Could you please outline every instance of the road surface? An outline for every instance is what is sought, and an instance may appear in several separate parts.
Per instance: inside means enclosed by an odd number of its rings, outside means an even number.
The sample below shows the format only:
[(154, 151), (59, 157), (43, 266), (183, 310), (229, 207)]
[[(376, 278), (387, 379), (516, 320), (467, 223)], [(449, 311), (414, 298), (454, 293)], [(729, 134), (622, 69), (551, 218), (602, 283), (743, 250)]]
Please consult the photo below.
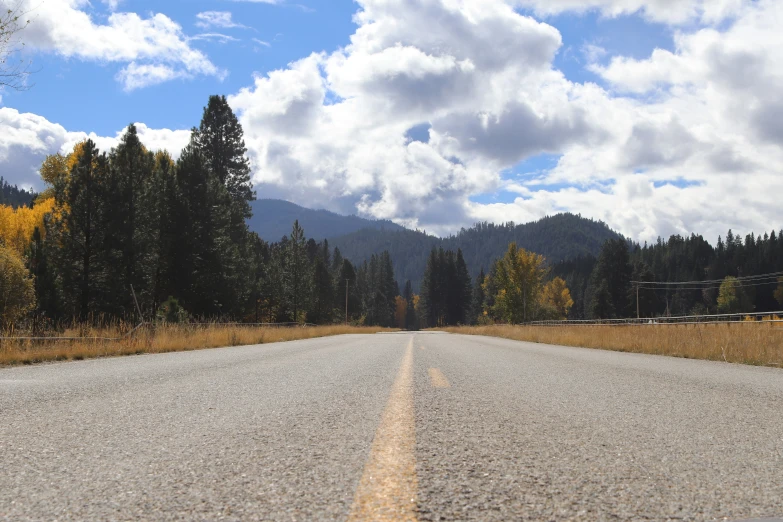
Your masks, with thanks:
[(533, 344), (491, 338), (432, 333), (399, 333), (334, 337), (268, 345), (117, 358), (0, 369), (0, 519), (23, 520), (729, 520), (783, 516), (783, 370)]

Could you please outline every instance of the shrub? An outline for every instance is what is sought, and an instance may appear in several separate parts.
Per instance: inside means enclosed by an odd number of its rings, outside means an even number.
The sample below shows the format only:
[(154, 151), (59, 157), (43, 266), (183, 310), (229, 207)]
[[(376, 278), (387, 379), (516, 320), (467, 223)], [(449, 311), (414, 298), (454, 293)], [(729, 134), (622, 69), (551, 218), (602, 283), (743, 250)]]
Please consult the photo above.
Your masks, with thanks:
[(158, 310), (156, 318), (158, 322), (162, 322), (172, 324), (184, 323), (189, 321), (189, 315), (185, 309), (180, 304), (177, 299), (170, 295), (167, 300), (163, 302)]
[(35, 307), (35, 296), (33, 279), (23, 262), (13, 251), (0, 245), (0, 327), (12, 328), (15, 322), (22, 318)]

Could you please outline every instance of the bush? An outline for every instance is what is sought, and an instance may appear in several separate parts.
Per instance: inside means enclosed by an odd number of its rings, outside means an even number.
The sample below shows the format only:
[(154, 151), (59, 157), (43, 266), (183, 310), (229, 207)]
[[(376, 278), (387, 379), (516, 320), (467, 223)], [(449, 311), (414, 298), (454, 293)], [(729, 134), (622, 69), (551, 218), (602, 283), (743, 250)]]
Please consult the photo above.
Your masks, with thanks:
[(185, 309), (180, 305), (177, 299), (170, 295), (167, 300), (161, 304), (156, 316), (157, 321), (165, 323), (174, 324), (184, 323), (189, 321), (189, 315)]
[(14, 252), (0, 245), (0, 327), (9, 329), (35, 307), (35, 296), (33, 279), (23, 262)]

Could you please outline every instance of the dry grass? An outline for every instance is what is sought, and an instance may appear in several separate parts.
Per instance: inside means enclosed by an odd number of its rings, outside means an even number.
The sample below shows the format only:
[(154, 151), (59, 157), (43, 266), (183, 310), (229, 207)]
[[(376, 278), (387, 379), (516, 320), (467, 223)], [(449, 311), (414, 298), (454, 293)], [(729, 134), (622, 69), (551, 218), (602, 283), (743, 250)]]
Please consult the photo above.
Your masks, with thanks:
[(488, 326), (443, 328), (453, 333), (489, 336), (540, 343), (601, 349), (625, 352), (640, 353), (758, 365), (781, 366), (783, 362), (783, 323), (739, 322), (728, 324), (609, 326), (605, 325), (548, 327), (538, 326)]
[[(37, 363), (47, 361), (78, 360), (98, 357), (195, 350), (231, 346), (262, 344), (346, 334), (373, 333), (385, 330), (381, 328), (333, 325), (325, 326), (283, 328), (275, 327), (247, 327), (235, 326), (225, 327), (217, 326), (205, 327), (167, 326), (154, 329), (141, 329), (121, 341), (86, 340), (72, 341), (18, 341), (0, 340), (0, 366)], [(84, 328), (66, 332), (61, 336), (120, 337), (119, 331), (112, 329), (96, 330)]]

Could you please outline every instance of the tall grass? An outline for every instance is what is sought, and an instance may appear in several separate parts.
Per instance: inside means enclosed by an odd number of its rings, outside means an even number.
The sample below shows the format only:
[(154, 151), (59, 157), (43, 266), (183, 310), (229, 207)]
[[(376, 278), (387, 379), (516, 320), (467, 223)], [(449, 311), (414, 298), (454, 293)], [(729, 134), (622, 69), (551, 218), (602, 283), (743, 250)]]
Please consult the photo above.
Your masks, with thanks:
[(758, 365), (783, 366), (783, 323), (743, 322), (724, 324), (652, 325), (613, 326), (607, 325), (547, 327), (543, 326), (509, 326), (501, 325), (443, 328), (453, 333), (490, 336), (530, 342), (679, 357)]
[(338, 325), (303, 327), (263, 327), (223, 326), (218, 325), (202, 327), (167, 325), (154, 328), (142, 328), (118, 341), (99, 339), (121, 337), (126, 333), (119, 327), (100, 328), (78, 327), (62, 333), (61, 337), (81, 336), (95, 338), (71, 341), (0, 340), (0, 365), (29, 364), (48, 361), (75, 360), (98, 357), (196, 350), (210, 348), (271, 343), (345, 334), (374, 333), (384, 330), (383, 328)]

